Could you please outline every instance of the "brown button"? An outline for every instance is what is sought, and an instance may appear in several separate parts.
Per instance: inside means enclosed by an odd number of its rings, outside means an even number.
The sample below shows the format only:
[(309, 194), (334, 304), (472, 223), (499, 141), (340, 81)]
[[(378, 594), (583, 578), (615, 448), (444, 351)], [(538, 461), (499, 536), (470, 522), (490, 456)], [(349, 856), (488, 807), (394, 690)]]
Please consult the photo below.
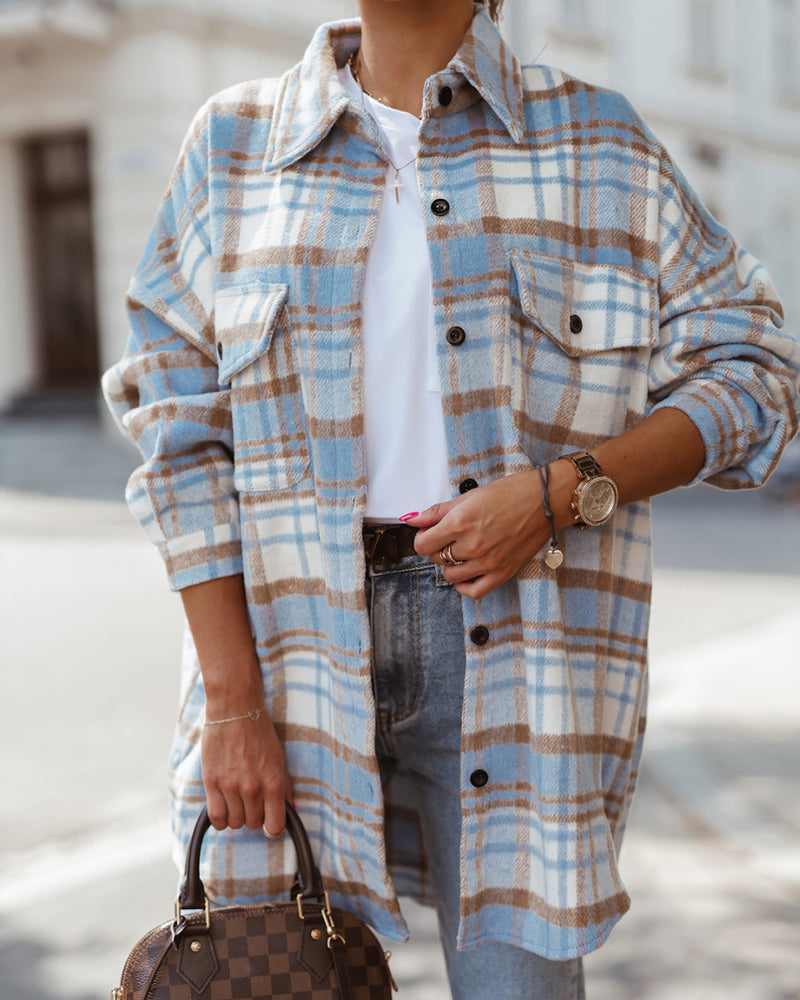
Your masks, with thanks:
[(223, 356), (223, 345), (221, 341), (217, 343), (217, 353), (220, 360)]
[(488, 774), (484, 769), (475, 769), (470, 776), (470, 781), (473, 786), (477, 788), (483, 787), (487, 784), (489, 779)]
[(438, 216), (444, 216), (448, 214), (450, 210), (450, 205), (448, 201), (442, 198), (436, 198), (431, 205), (431, 209), (434, 214)]
[(583, 327), (583, 323), (581, 319), (577, 314), (570, 315), (569, 325), (571, 334), (581, 334)]
[(479, 487), (479, 483), (473, 478), (465, 478), (459, 485), (459, 491), (462, 495)]
[(446, 331), (446, 341), (453, 346), (459, 346), (464, 343), (466, 336), (465, 330), (459, 326), (453, 326)]
[(439, 90), (438, 98), (440, 105), (447, 106), (451, 103), (453, 96), (452, 89), (448, 86), (444, 86)]
[(471, 630), (470, 634), (470, 638), (473, 643), (479, 646), (483, 646), (489, 641), (490, 633), (487, 627), (483, 625), (478, 625)]

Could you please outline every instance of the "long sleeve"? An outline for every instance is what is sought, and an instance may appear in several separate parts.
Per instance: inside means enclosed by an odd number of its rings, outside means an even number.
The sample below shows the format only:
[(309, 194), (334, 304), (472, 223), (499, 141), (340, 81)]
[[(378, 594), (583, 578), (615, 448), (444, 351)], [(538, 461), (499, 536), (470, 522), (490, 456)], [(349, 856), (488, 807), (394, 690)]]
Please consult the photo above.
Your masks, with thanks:
[(783, 312), (766, 269), (736, 243), (728, 232), (706, 211), (677, 167), (665, 154), (661, 169), (659, 207), (659, 256), (660, 341), (651, 361), (649, 393), (654, 409), (663, 406), (678, 408), (690, 417), (702, 435), (706, 451), (705, 463), (696, 478), (723, 488), (760, 486), (775, 468), (784, 446), (797, 431), (798, 379), (800, 372), (800, 348), (796, 339), (783, 329)]
[(242, 571), (238, 497), (234, 487), (229, 389), (219, 387), (214, 334), (214, 269), (208, 233), (208, 154), (206, 136), (207, 116), (202, 109), (189, 131), (170, 184), (128, 294), (129, 336), (123, 358), (103, 376), (103, 393), (118, 424), (141, 451), (143, 463), (130, 478), (125, 496), (133, 513), (162, 553), (173, 590)]

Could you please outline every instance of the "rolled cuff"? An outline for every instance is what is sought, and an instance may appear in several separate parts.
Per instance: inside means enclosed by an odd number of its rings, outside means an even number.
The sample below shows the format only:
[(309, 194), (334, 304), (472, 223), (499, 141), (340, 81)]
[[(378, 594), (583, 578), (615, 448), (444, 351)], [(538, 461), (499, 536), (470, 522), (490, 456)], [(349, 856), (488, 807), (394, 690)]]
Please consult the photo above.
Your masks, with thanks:
[(159, 544), (159, 549), (166, 565), (170, 589), (178, 591), (190, 586), (223, 577), (241, 574), (243, 570), (241, 539), (238, 524), (222, 524), (186, 535), (172, 538)]
[(703, 466), (692, 480), (684, 485), (691, 486), (704, 481), (723, 489), (754, 488), (762, 485), (776, 467), (788, 435), (788, 426), (776, 415), (772, 429), (763, 427), (763, 414), (755, 400), (750, 400), (752, 412), (742, 413), (742, 392), (732, 392), (723, 384), (713, 379), (691, 380), (652, 408), (651, 412), (666, 408), (678, 409), (687, 415), (698, 429), (704, 443), (705, 457)]

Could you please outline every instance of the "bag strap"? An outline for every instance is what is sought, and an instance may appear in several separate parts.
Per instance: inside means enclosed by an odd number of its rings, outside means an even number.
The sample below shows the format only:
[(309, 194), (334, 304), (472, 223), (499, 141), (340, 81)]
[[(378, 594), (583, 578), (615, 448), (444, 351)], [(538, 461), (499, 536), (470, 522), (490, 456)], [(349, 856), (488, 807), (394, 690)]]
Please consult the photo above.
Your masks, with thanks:
[(345, 943), (339, 934), (330, 939), (329, 943), (339, 995), (339, 1000), (353, 1000), (353, 994)]
[[(206, 904), (206, 894), (200, 875), (200, 859), (203, 839), (211, 825), (206, 806), (203, 806), (194, 828), (188, 848), (183, 882), (179, 897), (180, 909), (204, 909)], [(302, 894), (310, 898), (323, 898), (325, 893), (321, 875), (315, 864), (309, 838), (301, 819), (290, 803), (286, 801), (286, 828), (290, 835), (296, 851), (298, 864), (298, 877)]]

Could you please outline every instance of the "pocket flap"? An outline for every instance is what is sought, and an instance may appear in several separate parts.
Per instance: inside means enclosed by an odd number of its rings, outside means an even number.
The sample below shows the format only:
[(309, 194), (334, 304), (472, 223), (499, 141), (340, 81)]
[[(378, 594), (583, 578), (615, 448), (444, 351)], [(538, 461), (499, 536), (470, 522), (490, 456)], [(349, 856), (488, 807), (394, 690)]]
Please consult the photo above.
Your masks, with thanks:
[(215, 299), (215, 320), (219, 366), (219, 380), (221, 384), (229, 383), (231, 378), (269, 348), (277, 320), (288, 296), (288, 285), (282, 284), (265, 285), (228, 288), (217, 292)]
[(522, 309), (531, 320), (560, 345), (567, 354), (577, 356), (628, 347), (656, 346), (658, 339), (657, 299), (655, 282), (626, 268), (600, 264), (587, 264), (551, 256), (512, 251), (511, 263), (518, 280)]

